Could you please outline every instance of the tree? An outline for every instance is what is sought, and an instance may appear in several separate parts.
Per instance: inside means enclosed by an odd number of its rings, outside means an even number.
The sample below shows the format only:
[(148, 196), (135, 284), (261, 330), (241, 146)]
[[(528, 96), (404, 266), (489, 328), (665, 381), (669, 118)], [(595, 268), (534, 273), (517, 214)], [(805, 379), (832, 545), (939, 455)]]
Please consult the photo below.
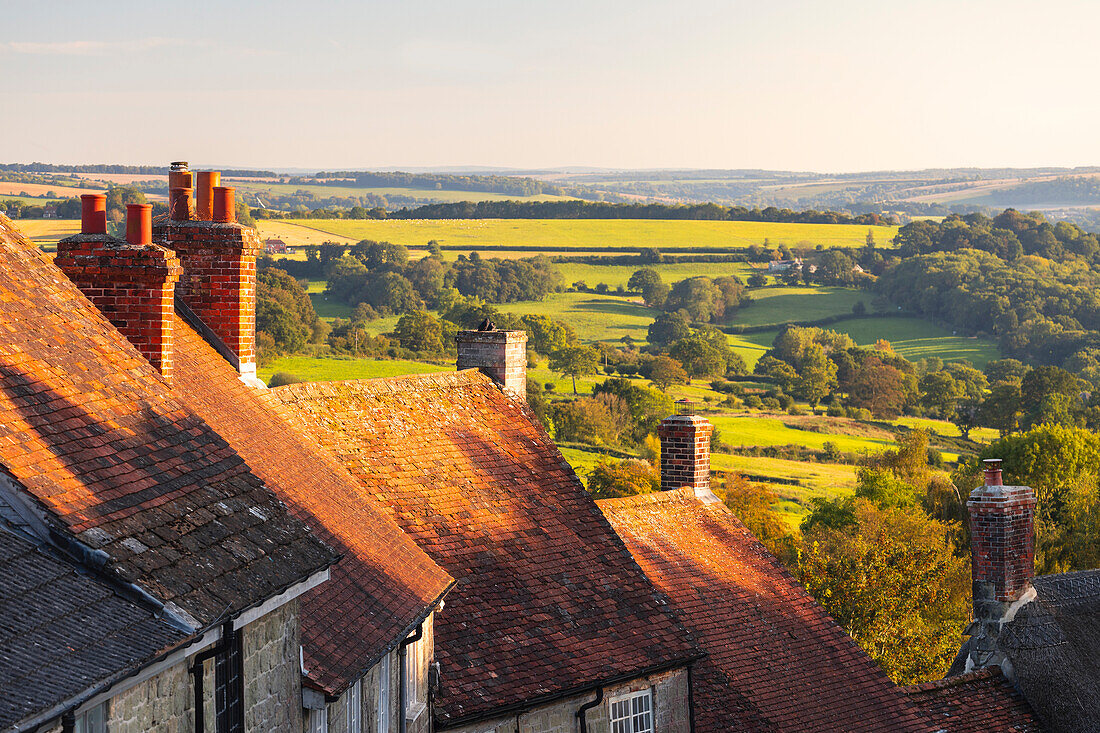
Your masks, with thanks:
[(769, 284), (769, 279), (764, 273), (755, 272), (747, 278), (747, 285), (752, 288), (760, 288), (765, 287)]
[(925, 374), (919, 381), (919, 387), (921, 394), (921, 402), (937, 417), (946, 418), (954, 414), (956, 407), (961, 396), (959, 385), (948, 371), (938, 371)]
[(282, 269), (268, 268), (257, 273), (256, 284), (256, 329), (258, 333), (264, 333), (272, 338), (272, 345), (277, 351), (293, 353), (301, 350), (312, 337), (318, 318), (309, 297), (300, 283)]
[(942, 676), (957, 651), (970, 612), (969, 561), (955, 554), (949, 525), (927, 518), (920, 509), (911, 507), (879, 508), (865, 498), (853, 501), (852, 524), (842, 529), (820, 528), (808, 534), (798, 561), (798, 578), (807, 589), (897, 684), (908, 684)]
[(549, 361), (549, 368), (564, 376), (571, 376), (573, 393), (577, 395), (576, 384), (576, 377), (596, 374), (598, 366), (598, 353), (594, 348), (585, 346), (575, 346), (560, 349), (551, 353)]
[(614, 395), (603, 394), (596, 397), (555, 403), (551, 407), (551, 415), (555, 429), (555, 438), (560, 441), (576, 441), (599, 447), (619, 445), (621, 437), (631, 429), (631, 415), (628, 407), (623, 400)]
[(1081, 392), (1081, 384), (1077, 377), (1062, 368), (1048, 366), (1039, 366), (1029, 372), (1023, 377), (1020, 387), (1020, 407), (1023, 414), (1021, 421), (1024, 428), (1045, 424), (1056, 424), (1071, 425), (1075, 422), (1072, 412)]
[(661, 308), (670, 292), (670, 287), (664, 283), (659, 273), (652, 268), (644, 268), (633, 273), (626, 286), (631, 290), (640, 293), (646, 306), (653, 308)]
[(778, 507), (778, 498), (770, 488), (763, 484), (749, 482), (738, 472), (728, 472), (720, 488), (716, 487), (716, 493), (733, 513), (773, 554), (779, 557), (794, 555), (790, 551), (791, 532)]
[(680, 362), (668, 356), (661, 355), (653, 359), (648, 366), (648, 379), (659, 389), (663, 391), (673, 384), (681, 384), (687, 381), (688, 377)]
[(1002, 439), (1016, 431), (1021, 414), (1020, 405), (1020, 385), (1015, 382), (1000, 382), (992, 385), (989, 395), (984, 398), (978, 409), (978, 424), (989, 426), (998, 430)]
[(837, 386), (837, 365), (826, 357), (824, 350), (820, 344), (812, 343), (803, 351), (797, 370), (798, 378), (792, 387), (791, 394), (806, 400), (814, 407)]
[(658, 314), (648, 329), (647, 339), (652, 345), (667, 346), (690, 335), (691, 331), (690, 323), (686, 315), (678, 312)]
[(669, 350), (669, 355), (682, 364), (684, 370), (689, 377), (703, 377), (719, 375), (725, 373), (726, 363), (722, 354), (709, 340), (699, 333), (693, 334), (674, 343)]
[(848, 385), (848, 404), (853, 407), (868, 409), (877, 419), (894, 419), (899, 415), (907, 400), (907, 376), (894, 366), (886, 364), (877, 355), (871, 354), (864, 357), (861, 363), (854, 367)]
[(603, 459), (588, 474), (587, 489), (594, 499), (619, 498), (660, 491), (660, 476), (653, 466), (645, 460), (629, 459), (613, 462)]
[(707, 322), (720, 318), (724, 312), (724, 300), (721, 290), (710, 278), (699, 276), (679, 281), (673, 285), (665, 303), (665, 309), (671, 311), (684, 310), (694, 322)]
[(450, 330), (445, 328), (444, 323), (425, 311), (419, 311), (403, 315), (398, 321), (394, 330), (394, 336), (404, 349), (432, 354), (444, 352), (447, 344), (446, 333), (447, 329), (453, 332), (453, 325)]
[(549, 354), (566, 347), (576, 345), (578, 341), (576, 334), (572, 327), (565, 323), (543, 315), (533, 314), (525, 314), (519, 318), (528, 335), (528, 347), (541, 354)]

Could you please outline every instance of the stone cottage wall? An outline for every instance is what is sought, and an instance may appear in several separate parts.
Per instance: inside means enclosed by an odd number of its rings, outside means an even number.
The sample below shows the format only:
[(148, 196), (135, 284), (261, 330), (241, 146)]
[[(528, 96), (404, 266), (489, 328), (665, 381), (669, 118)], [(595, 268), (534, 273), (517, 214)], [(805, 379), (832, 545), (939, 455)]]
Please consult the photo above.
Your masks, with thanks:
[(242, 644), (245, 685), (244, 695), (246, 731), (299, 731), (303, 728), (301, 680), (299, 601), (294, 600), (244, 627)]
[[(690, 733), (690, 712), (686, 669), (678, 669), (663, 673), (633, 680), (604, 690), (604, 700), (600, 705), (586, 712), (587, 730), (591, 733), (610, 733), (609, 710), (609, 699), (627, 693), (650, 689), (653, 695), (654, 725), (655, 733)], [(449, 733), (517, 733), (575, 733), (580, 730), (576, 712), (584, 704), (594, 699), (595, 692), (563, 699), (520, 714), (486, 721), (472, 725), (445, 729)]]

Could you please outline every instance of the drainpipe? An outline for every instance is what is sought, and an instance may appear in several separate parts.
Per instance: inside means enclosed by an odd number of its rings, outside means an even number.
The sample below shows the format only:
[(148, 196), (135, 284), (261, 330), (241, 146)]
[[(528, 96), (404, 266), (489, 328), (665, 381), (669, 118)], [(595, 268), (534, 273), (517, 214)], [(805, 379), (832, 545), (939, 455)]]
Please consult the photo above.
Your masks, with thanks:
[(75, 727), (75, 715), (71, 710), (62, 715), (61, 721), (62, 725), (61, 729), (63, 733), (74, 733)]
[(194, 733), (205, 733), (204, 696), (204, 675), (203, 666), (206, 661), (215, 657), (222, 653), (232, 641), (233, 634), (231, 622), (227, 622), (224, 627), (219, 641), (209, 649), (196, 655), (192, 663), (190, 671), (194, 678), (194, 690), (195, 718)]
[[(399, 646), (399, 733), (406, 733), (407, 727), (407, 720), (406, 715), (408, 702), (406, 688), (406, 663), (407, 647), (423, 637), (423, 621), (417, 627), (415, 634), (403, 640)], [(202, 733), (200, 730), (195, 733)]]
[(586, 715), (587, 711), (600, 705), (603, 700), (604, 692), (602, 685), (597, 688), (595, 699), (581, 706), (576, 712), (576, 717), (579, 721), (580, 725), (580, 733), (587, 733), (587, 724)]

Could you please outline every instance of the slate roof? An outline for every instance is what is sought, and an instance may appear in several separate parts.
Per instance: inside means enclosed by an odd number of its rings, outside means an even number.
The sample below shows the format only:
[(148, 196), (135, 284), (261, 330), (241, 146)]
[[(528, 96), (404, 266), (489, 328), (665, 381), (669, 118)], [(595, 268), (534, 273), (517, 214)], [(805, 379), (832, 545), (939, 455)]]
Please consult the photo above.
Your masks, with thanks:
[(697, 730), (702, 731), (751, 730), (805, 731), (930, 731), (917, 709), (747, 529), (711, 494), (705, 502), (689, 488), (621, 499), (603, 500), (597, 503), (654, 585), (669, 597), (681, 620), (710, 655), (700, 663), (695, 688)]
[(190, 636), (156, 618), (151, 610), (123, 598), (107, 584), (88, 575), (46, 548), (39, 548), (27, 538), (0, 527), (0, 691), (0, 729), (6, 729), (37, 714), (41, 714), (93, 687), (114, 682), (132, 673), (160, 655), (188, 640)]
[(343, 557), (330, 571), (330, 579), (302, 597), (301, 630), (305, 665), (311, 679), (328, 694), (339, 694), (401, 640), (430, 612), (454, 581), (399, 529), (385, 508), (344, 467), (277, 416), (286, 407), (240, 381), (236, 370), (178, 316), (173, 327), (176, 349), (174, 392), (233, 446), (271, 490), (288, 505), (290, 511)]
[(1044, 730), (1027, 701), (1002, 674), (999, 668), (990, 668), (943, 679), (902, 688), (913, 702), (923, 711), (937, 728), (949, 733), (1040, 733)]
[[(1035, 577), (1033, 583), (1037, 597), (1019, 609), (1013, 619), (1001, 627), (997, 645), (1010, 661), (1010, 675), (1017, 688), (1025, 697), (1043, 724), (1044, 729), (1053, 733), (1088, 733), (1100, 731), (1100, 629), (1100, 569)], [(965, 660), (968, 650), (968, 639), (957, 661)]]
[(42, 253), (0, 214), (0, 467), (46, 511), (47, 520), (87, 545), (109, 554), (107, 569), (177, 609), (196, 626), (248, 609), (326, 567), (335, 557), (262, 483), (230, 445), (193, 411), (173, 396), (166, 382)]
[(474, 370), (369, 381), (286, 385), (271, 392), (291, 407), (299, 424), (356, 476), (387, 508), (393, 518), (433, 559), (459, 580), (436, 626), (436, 651), (446, 678), (435, 701), (437, 718), (446, 726), (489, 714), (504, 707), (598, 685), (603, 680), (681, 665), (698, 654), (685, 631), (676, 624), (558, 450), (522, 402), (505, 396), (488, 378)]

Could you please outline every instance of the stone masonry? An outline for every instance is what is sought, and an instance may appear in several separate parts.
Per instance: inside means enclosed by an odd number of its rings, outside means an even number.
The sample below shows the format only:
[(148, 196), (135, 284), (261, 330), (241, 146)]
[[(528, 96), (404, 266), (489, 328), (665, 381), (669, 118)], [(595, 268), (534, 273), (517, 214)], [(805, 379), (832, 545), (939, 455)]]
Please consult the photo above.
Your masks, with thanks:
[(93, 235), (79, 234), (59, 241), (55, 262), (73, 282), (165, 378), (171, 379), (173, 341), (172, 336), (174, 284), (183, 272), (179, 261), (170, 251), (155, 245), (132, 245), (108, 235)]
[(245, 725), (246, 731), (301, 731), (303, 724), (302, 711), (299, 604), (295, 599), (243, 628), (243, 654)]
[(709, 458), (710, 442), (713, 426), (704, 418), (693, 415), (677, 414), (667, 418), (660, 423), (658, 430), (661, 442), (661, 489), (666, 491), (689, 487), (698, 490), (710, 490), (710, 463)]
[(194, 730), (193, 695), (191, 681), (186, 664), (180, 663), (114, 697), (108, 703), (108, 730), (112, 733), (189, 733)]
[[(610, 733), (609, 701), (619, 695), (650, 689), (652, 694), (654, 730), (660, 733), (688, 733), (690, 729), (690, 716), (687, 674), (686, 669), (678, 669), (637, 679), (617, 686), (605, 688), (603, 702), (585, 713), (588, 733)], [(570, 697), (511, 716), (489, 720), (469, 725), (445, 729), (450, 733), (574, 733), (580, 730), (576, 713), (581, 706), (595, 699), (595, 691), (588, 694)]]
[(184, 269), (177, 289), (184, 301), (239, 359), (238, 371), (243, 375), (255, 376), (256, 366), (255, 339), (256, 279), (256, 259), (262, 245), (257, 230), (234, 223), (220, 223), (190, 220), (180, 221), (167, 220), (156, 224), (153, 232), (154, 242), (176, 252)]
[(527, 335), (525, 331), (513, 331), (493, 330), (491, 331), (459, 331), (456, 336), (458, 354), (456, 367), (460, 370), (473, 368), (479, 370), (494, 380), (509, 395), (526, 400), (526, 370), (527, 360), (526, 351)]

